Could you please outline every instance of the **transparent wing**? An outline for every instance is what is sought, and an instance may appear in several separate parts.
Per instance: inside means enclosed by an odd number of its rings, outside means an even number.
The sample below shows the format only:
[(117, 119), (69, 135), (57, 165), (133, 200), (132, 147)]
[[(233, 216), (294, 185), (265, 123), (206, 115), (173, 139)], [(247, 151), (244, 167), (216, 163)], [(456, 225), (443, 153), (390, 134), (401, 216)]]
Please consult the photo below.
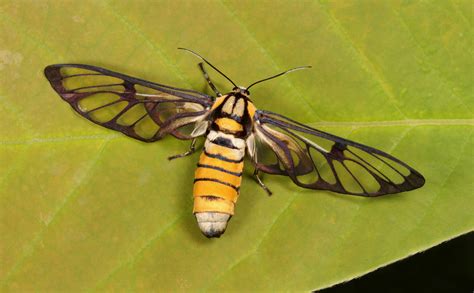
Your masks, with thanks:
[[(56, 92), (82, 116), (97, 124), (123, 133), (131, 137), (147, 142), (156, 141), (168, 133), (180, 139), (189, 139), (203, 133), (203, 131), (196, 132), (197, 123), (202, 123), (207, 116), (213, 103), (213, 97), (195, 91), (180, 89), (158, 84), (125, 75), (98, 67), (78, 64), (59, 64), (47, 66), (44, 71), (46, 77)], [(206, 127), (200, 126), (201, 129)]]
[[(271, 174), (287, 175), (299, 186), (312, 189), (323, 189), (345, 194), (364, 196), (376, 196), (413, 190), (424, 185), (425, 180), (421, 174), (403, 162), (392, 156), (379, 150), (317, 130), (297, 122), (278, 114), (267, 111), (257, 111), (255, 115), (255, 133), (266, 157), (258, 157), (257, 168), (264, 172)], [(267, 157), (270, 153), (274, 157)], [(266, 149), (272, 149), (269, 153)]]

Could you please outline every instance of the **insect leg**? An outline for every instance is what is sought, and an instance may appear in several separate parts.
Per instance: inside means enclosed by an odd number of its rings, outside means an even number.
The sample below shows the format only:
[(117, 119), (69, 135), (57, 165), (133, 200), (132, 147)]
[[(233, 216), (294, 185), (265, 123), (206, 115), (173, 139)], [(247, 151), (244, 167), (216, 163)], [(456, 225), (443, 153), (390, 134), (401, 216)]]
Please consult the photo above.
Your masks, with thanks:
[(208, 83), (211, 88), (219, 98), (221, 96), (223, 95), (218, 91), (216, 87), (212, 82), (207, 72), (206, 71), (202, 62), (201, 62), (198, 64), (204, 76), (204, 77)]
[(195, 151), (195, 146), (197, 138), (194, 138), (191, 143), (189, 150), (181, 154), (179, 154), (172, 156), (168, 157), (168, 160), (173, 160), (173, 159), (185, 157), (190, 155), (194, 153)]
[(266, 191), (269, 196), (273, 195), (272, 194), (272, 193), (269, 188), (265, 185), (261, 179), (258, 174), (259, 174), (259, 172), (258, 168), (255, 168), (253, 175), (255, 176), (256, 180), (261, 187)]

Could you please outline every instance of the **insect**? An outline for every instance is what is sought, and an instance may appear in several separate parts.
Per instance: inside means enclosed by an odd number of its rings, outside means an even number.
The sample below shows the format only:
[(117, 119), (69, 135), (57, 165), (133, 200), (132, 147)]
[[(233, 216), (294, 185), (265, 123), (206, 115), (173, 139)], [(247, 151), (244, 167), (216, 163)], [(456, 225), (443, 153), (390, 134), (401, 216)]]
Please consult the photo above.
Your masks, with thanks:
[[(167, 86), (132, 77), (95, 66), (76, 64), (61, 64), (46, 66), (44, 73), (54, 90), (82, 116), (97, 124), (123, 133), (128, 136), (146, 142), (154, 142), (169, 134), (179, 139), (192, 141), (189, 150), (181, 154), (169, 157), (170, 160), (187, 156), (195, 152), (197, 137), (206, 136), (204, 145), (195, 174), (193, 193), (194, 199), (193, 213), (203, 234), (208, 237), (219, 237), (223, 234), (232, 215), (238, 198), (244, 164), (244, 157), (246, 152), (255, 169), (253, 175), (260, 186), (270, 195), (272, 191), (261, 181), (260, 172), (287, 176), (297, 185), (308, 189), (327, 190), (344, 194), (372, 197), (412, 190), (424, 185), (425, 180), (420, 173), (396, 158), (382, 151), (315, 129), (273, 112), (257, 109), (250, 99), (250, 88), (259, 83), (309, 66), (298, 67), (258, 81), (246, 87), (238, 86), (228, 77), (200, 55), (188, 49), (180, 48), (193, 54), (203, 61), (198, 64), (210, 88), (215, 92), (216, 97), (195, 91)], [(205, 70), (204, 62), (233, 84), (232, 92), (221, 94)]]

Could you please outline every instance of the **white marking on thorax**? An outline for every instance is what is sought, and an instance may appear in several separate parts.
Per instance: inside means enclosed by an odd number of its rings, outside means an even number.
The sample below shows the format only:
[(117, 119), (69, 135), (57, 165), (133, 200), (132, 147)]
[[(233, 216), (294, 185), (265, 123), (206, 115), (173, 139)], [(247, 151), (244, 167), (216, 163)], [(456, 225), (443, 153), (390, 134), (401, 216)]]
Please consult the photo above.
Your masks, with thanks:
[(234, 106), (235, 101), (235, 97), (233, 96), (232, 96), (228, 98), (222, 108), (222, 112), (229, 114), (229, 115), (232, 114), (232, 110)]
[(208, 135), (207, 138), (208, 140), (213, 141), (217, 138), (220, 137), (230, 140), (231, 140), (234, 146), (240, 149), (245, 149), (246, 144), (244, 139), (238, 138), (231, 134), (226, 134), (220, 131), (211, 130)]
[(244, 113), (245, 107), (245, 103), (244, 99), (239, 99), (235, 105), (233, 112), (233, 114), (239, 117), (242, 117)]

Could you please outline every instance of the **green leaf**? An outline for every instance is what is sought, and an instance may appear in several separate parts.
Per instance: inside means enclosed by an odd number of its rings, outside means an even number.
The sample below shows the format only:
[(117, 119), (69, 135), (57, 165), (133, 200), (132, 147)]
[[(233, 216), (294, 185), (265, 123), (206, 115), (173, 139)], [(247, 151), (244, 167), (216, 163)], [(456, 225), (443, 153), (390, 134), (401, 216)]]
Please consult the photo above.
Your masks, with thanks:
[[(6, 1), (0, 2), (0, 228), (0, 285), (6, 291), (128, 290), (135, 291), (168, 290), (309, 290), (330, 286), (361, 275), (474, 229), (472, 112), (474, 108), (472, 2), (465, 0), (428, 2), (422, 1), (204, 1)], [(255, 87), (251, 95), (258, 108), (271, 110), (329, 132), (379, 148), (407, 162), (426, 177), (426, 186), (413, 192), (372, 199), (351, 197), (322, 191), (302, 190), (283, 177), (266, 175), (264, 179), (275, 195), (269, 198), (247, 172), (235, 214), (222, 238), (210, 240), (201, 235), (192, 213), (192, 178), (198, 155), (170, 162), (165, 157), (185, 151), (189, 143), (168, 138), (153, 144), (145, 144), (93, 124), (75, 115), (50, 87), (41, 70), (47, 65), (57, 63), (86, 63), (169, 85), (209, 92), (196, 64), (200, 60), (175, 48), (188, 47), (202, 54), (237, 82), (244, 85), (295, 66), (312, 64), (313, 70), (299, 71)], [(210, 72), (222, 92), (231, 87), (227, 81)]]

